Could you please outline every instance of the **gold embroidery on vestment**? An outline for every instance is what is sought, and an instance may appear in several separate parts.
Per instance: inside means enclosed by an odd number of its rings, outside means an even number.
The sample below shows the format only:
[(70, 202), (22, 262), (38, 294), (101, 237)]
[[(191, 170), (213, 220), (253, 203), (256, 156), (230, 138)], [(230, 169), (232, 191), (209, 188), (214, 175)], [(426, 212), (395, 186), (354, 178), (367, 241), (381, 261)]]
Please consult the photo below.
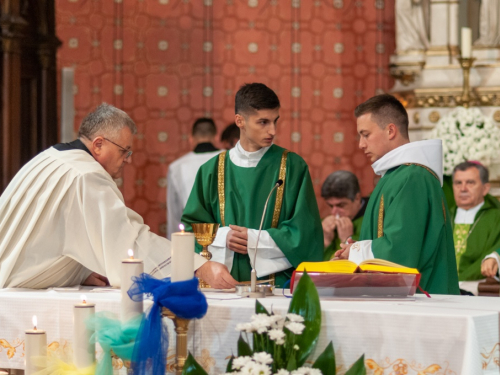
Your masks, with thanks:
[(271, 228), (277, 228), (278, 223), (281, 211), (286, 175), (286, 164), (287, 160), (288, 150), (284, 150), (282, 155), (279, 173), (279, 177), (283, 182), (281, 186), (277, 188), (275, 204), (273, 215), (272, 224)]
[(223, 226), (225, 226), (225, 184), (224, 180), (225, 168), (225, 159), (227, 151), (225, 151), (219, 154), (218, 173), (218, 188), (219, 204), (221, 224)]
[(436, 173), (426, 166), (421, 164), (415, 163), (405, 163), (404, 165), (408, 166), (413, 165), (415, 165), (421, 167), (425, 169), (432, 174), (435, 178), (439, 180), (439, 178)]
[(384, 210), (384, 200), (383, 195), (382, 195), (380, 200), (378, 218), (378, 238), (382, 237), (383, 235), (383, 230)]

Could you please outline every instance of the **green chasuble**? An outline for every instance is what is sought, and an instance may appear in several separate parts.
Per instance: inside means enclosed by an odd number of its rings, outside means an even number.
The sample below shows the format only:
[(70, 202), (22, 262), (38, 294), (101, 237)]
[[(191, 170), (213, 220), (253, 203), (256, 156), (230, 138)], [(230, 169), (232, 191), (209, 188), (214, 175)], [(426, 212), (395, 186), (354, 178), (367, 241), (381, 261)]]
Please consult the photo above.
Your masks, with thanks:
[(375, 258), (383, 259), (409, 267), (417, 268), (421, 274), (420, 286), (429, 293), (442, 294), (459, 294), (457, 271), (451, 223), (445, 198), (438, 179), (433, 173), (421, 166), (413, 164), (399, 166), (388, 170), (386, 174), (381, 178), (370, 198), (362, 225), (361, 240), (372, 240), (372, 251)]
[[(324, 261), (329, 261), (334, 255), (336, 251), (340, 249), (340, 240), (338, 236), (337, 231), (335, 231), (335, 235), (334, 239), (330, 245), (324, 249), (323, 258)], [(362, 216), (352, 221), (353, 225), (353, 235), (351, 236), (354, 241), (358, 241), (361, 233), (361, 229), (363, 220), (363, 216)]]
[[(500, 252), (500, 202), (493, 196), (487, 194), (484, 198), (484, 204), (477, 213), (474, 219), (474, 223), (470, 226), (470, 230), (467, 238), (465, 251), (461, 254), (458, 266), (458, 276), (460, 281), (470, 281), (484, 279), (481, 273), (481, 264), (485, 256), (495, 251)], [(450, 210), (453, 219), (456, 214), (456, 206)]]
[[(323, 245), (323, 234), (319, 212), (311, 179), (307, 165), (303, 159), (293, 152), (288, 152), (282, 204), (277, 228), (271, 228), (276, 198), (276, 190), (270, 197), (262, 229), (267, 231), (293, 267), (275, 275), (276, 285), (281, 286), (290, 279), (293, 271), (303, 261), (322, 261)], [(232, 224), (258, 230), (266, 199), (279, 177), (280, 165), (284, 149), (273, 144), (254, 168), (239, 167), (232, 163), (228, 151), (225, 158), (224, 189), (225, 208), (224, 212), (225, 226)], [(211, 159), (199, 169), (195, 182), (182, 217), (182, 222), (187, 225), (187, 230), (192, 230), (190, 223), (221, 223), (220, 206), (218, 190), (218, 156)], [(251, 264), (248, 254), (234, 253), (231, 275), (238, 281), (250, 281)], [(201, 247), (197, 245), (197, 251), (201, 251)]]

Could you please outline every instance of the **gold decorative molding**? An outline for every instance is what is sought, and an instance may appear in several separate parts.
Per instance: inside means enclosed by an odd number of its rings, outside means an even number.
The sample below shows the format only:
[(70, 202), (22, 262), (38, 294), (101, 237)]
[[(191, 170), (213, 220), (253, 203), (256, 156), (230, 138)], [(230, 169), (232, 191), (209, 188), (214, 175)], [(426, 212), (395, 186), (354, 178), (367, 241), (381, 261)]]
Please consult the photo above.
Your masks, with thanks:
[[(411, 91), (399, 92), (394, 94), (404, 105), (406, 109), (417, 108), (451, 108), (463, 105), (462, 94), (462, 88), (457, 87), (453, 88), (443, 88), (421, 89), (416, 89)], [(469, 103), (470, 106), (500, 106), (500, 87), (479, 87), (471, 90), (471, 97)]]
[(416, 124), (418, 124), (420, 121), (420, 114), (419, 112), (415, 112), (413, 116), (413, 119)]
[(437, 123), (439, 121), (440, 117), (440, 115), (438, 111), (434, 111), (430, 112), (428, 117), (430, 122), (434, 123)]
[(390, 64), (390, 73), (392, 77), (400, 81), (405, 86), (407, 86), (415, 81), (415, 78), (419, 75), (425, 64), (425, 62), (421, 61), (414, 62), (401, 62)]
[(494, 112), (493, 117), (494, 121), (499, 122), (500, 122), (500, 110), (498, 110)]

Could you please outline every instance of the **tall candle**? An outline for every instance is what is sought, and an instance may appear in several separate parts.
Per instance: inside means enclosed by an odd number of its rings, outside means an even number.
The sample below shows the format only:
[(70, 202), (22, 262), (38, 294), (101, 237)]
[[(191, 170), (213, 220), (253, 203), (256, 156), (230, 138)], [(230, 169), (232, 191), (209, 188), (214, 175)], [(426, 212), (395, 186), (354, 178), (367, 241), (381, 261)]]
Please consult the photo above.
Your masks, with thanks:
[(461, 32), (461, 57), (464, 58), (470, 58), (471, 56), (472, 42), (472, 36), (471, 29), (467, 27), (462, 27)]
[(123, 323), (143, 312), (143, 300), (136, 302), (131, 300), (127, 292), (133, 284), (132, 277), (137, 276), (144, 272), (144, 265), (142, 259), (135, 259), (134, 256), (133, 250), (128, 250), (129, 258), (122, 260), (121, 271), (121, 319)]
[(182, 224), (178, 227), (182, 230), (172, 234), (171, 251), (171, 281), (173, 282), (189, 280), (194, 277), (194, 260), (195, 238), (194, 233), (186, 232), (184, 231), (184, 227)]
[(34, 328), (30, 330), (25, 330), (25, 375), (31, 375), (41, 370), (43, 370), (44, 366), (38, 366), (40, 363), (37, 364), (33, 363), (33, 357), (47, 357), (47, 339), (46, 332), (37, 328), (37, 320), (36, 316), (33, 316), (33, 324)]
[(74, 304), (74, 310), (73, 351), (73, 362), (77, 368), (85, 368), (94, 364), (95, 360), (95, 344), (90, 344), (90, 339), (94, 332), (95, 331), (87, 328), (86, 321), (95, 314), (95, 304), (87, 303), (85, 296), (82, 296), (82, 303)]

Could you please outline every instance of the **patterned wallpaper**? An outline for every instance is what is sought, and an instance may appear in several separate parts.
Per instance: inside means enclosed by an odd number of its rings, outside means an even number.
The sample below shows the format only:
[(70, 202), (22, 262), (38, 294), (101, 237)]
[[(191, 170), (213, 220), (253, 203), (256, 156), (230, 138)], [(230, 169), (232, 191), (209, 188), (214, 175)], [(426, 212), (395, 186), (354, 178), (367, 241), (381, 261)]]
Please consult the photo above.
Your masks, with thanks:
[(356, 105), (377, 93), (390, 89), (393, 83), (388, 72), (389, 57), (395, 48), (394, 25), (394, 0), (57, 0), (57, 35), (64, 42), (58, 53), (58, 68), (74, 66), (75, 70), (74, 95), (77, 127), (87, 112), (104, 101), (125, 109), (137, 123), (139, 132), (134, 144), (133, 164), (126, 167), (121, 187), (128, 205), (139, 213), (155, 233), (164, 233), (166, 218), (166, 174), (169, 163), (189, 151), (187, 136), (195, 119), (201, 116), (213, 116), (220, 132), (234, 119), (234, 95), (240, 85), (247, 82), (263, 82), (276, 91), (282, 103), (281, 117), (276, 143), (302, 155), (309, 165), (322, 215), (326, 215), (328, 211), (319, 194), (322, 181), (330, 173), (339, 169), (351, 170), (359, 177), (363, 194), (369, 194), (373, 188), (373, 174), (369, 162), (358, 148), (353, 111)]

